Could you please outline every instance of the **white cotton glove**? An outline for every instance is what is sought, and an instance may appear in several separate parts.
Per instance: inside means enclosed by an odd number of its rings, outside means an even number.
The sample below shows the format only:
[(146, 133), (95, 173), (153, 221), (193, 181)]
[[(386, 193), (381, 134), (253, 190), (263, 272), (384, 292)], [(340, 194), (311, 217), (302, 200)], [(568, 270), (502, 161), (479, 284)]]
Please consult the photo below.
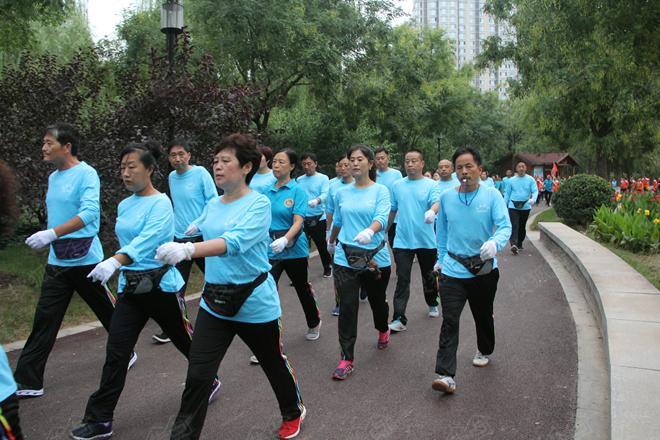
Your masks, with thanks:
[(288, 243), (288, 239), (284, 236), (282, 237), (277, 239), (273, 241), (270, 245), (271, 248), (274, 253), (279, 253), (283, 251), (287, 245)]
[(371, 228), (367, 228), (360, 232), (359, 232), (353, 240), (354, 241), (360, 244), (365, 245), (370, 243), (374, 234), (374, 232)]
[(115, 272), (121, 267), (121, 263), (113, 257), (111, 257), (97, 264), (93, 270), (87, 275), (87, 278), (91, 278), (93, 282), (94, 281), (98, 281), (103, 285), (105, 285)]
[(58, 238), (56, 233), (55, 233), (54, 229), (49, 229), (42, 231), (36, 232), (26, 239), (25, 243), (33, 249), (39, 249), (47, 246)]
[(497, 253), (497, 247), (495, 241), (489, 240), (482, 245), (480, 249), (480, 255), (482, 262), (495, 257)]
[(327, 245), (327, 249), (329, 253), (329, 254), (334, 255), (334, 254), (336, 250), (336, 243), (332, 243), (328, 242)]
[(184, 235), (189, 237), (197, 235), (198, 231), (199, 233), (199, 228), (193, 223), (191, 223), (184, 232)]
[(434, 266), (433, 270), (439, 273), (441, 273), (442, 269), (442, 265), (438, 262), (436, 262)]
[(435, 221), (436, 213), (431, 209), (430, 209), (426, 211), (424, 215), (424, 221), (426, 224), (430, 224), (434, 222)]
[(169, 242), (158, 247), (156, 254), (156, 259), (161, 261), (166, 264), (171, 265), (175, 265), (184, 260), (191, 260), (195, 250), (194, 244), (190, 242), (183, 243)]
[(316, 199), (309, 200), (308, 203), (308, 207), (313, 208), (315, 208), (320, 203), (318, 199), (319, 198), (314, 198)]

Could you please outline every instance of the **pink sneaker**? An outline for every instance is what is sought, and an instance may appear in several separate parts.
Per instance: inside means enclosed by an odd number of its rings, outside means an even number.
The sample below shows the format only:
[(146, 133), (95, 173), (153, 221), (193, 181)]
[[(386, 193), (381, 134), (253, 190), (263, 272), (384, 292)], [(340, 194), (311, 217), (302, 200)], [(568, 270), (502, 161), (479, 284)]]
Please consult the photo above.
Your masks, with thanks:
[(385, 332), (379, 332), (378, 343), (377, 345), (378, 349), (386, 349), (390, 341), (390, 331), (389, 329)]
[(332, 377), (336, 380), (344, 380), (352, 373), (354, 369), (352, 361), (346, 360), (340, 360), (340, 361), (336, 369), (335, 369)]

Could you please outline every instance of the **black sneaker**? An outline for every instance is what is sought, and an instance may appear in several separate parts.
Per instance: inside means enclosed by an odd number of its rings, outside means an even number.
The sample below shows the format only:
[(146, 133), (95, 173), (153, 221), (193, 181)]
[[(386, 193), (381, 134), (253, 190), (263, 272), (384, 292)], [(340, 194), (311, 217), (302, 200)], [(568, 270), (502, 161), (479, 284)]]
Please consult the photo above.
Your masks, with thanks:
[(517, 255), (518, 253), (518, 247), (516, 245), (512, 245), (514, 246), (511, 246), (511, 251), (513, 255)]
[(133, 367), (137, 360), (137, 353), (133, 351), (128, 365), (128, 370), (129, 370)]
[(112, 422), (103, 422), (101, 423), (86, 423), (76, 428), (70, 432), (70, 437), (75, 440), (98, 440), (110, 438), (113, 434), (112, 429)]
[(171, 342), (170, 338), (167, 336), (165, 332), (161, 332), (160, 334), (156, 334), (152, 336), (153, 340), (161, 344), (163, 344)]
[(17, 389), (16, 393), (15, 393), (17, 397), (22, 399), (27, 398), (31, 398), (40, 397), (44, 395), (44, 388), (28, 387), (17, 383)]
[(217, 376), (216, 377), (213, 382), (211, 392), (208, 401), (209, 404), (213, 402), (215, 399), (221, 387), (221, 382)]
[(368, 296), (367, 290), (365, 288), (361, 288), (360, 290), (359, 297), (360, 301), (364, 301), (363, 302), (367, 300)]
[(328, 278), (332, 277), (332, 270), (329, 266), (328, 268), (324, 269), (324, 273), (323, 276), (324, 278)]

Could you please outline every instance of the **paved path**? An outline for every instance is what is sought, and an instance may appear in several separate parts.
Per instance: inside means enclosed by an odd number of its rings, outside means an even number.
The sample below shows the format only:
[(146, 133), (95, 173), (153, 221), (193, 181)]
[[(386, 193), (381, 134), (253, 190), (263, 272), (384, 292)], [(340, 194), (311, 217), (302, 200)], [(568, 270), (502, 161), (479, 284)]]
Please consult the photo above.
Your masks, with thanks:
[[(295, 368), (308, 411), (300, 439), (416, 439), (570, 439), (573, 435), (576, 401), (577, 358), (574, 322), (558, 281), (531, 243), (516, 258), (506, 251), (500, 259), (501, 277), (495, 305), (496, 349), (490, 366), (481, 370), (470, 366), (476, 345), (472, 317), (467, 309), (463, 314), (459, 352), (456, 395), (444, 396), (431, 389), (441, 319), (427, 319), (419, 274), (414, 272), (408, 331), (393, 336), (390, 348), (379, 352), (368, 303), (361, 304), (355, 373), (345, 383), (329, 379), (338, 359), (337, 320), (329, 314), (333, 303), (332, 280), (322, 278), (318, 258), (311, 259), (311, 277), (319, 298), (323, 322), (321, 338), (315, 342), (306, 342), (304, 318), (299, 303), (285, 276), (281, 281), (285, 349)], [(98, 385), (104, 356), (105, 333), (98, 329), (58, 340), (46, 371), (46, 396), (21, 402), (21, 418), (27, 440), (63, 439), (72, 426), (79, 424), (87, 399)], [(180, 401), (187, 364), (172, 345), (153, 346), (150, 337), (158, 328), (150, 322), (137, 345), (139, 360), (130, 373), (115, 415), (114, 438), (123, 440), (166, 439)], [(219, 399), (210, 407), (202, 439), (254, 440), (275, 438), (280, 419), (276, 401), (260, 367), (248, 365), (249, 351), (237, 337), (219, 369), (224, 384)], [(189, 306), (189, 314), (196, 316), (197, 300)], [(388, 289), (390, 302), (396, 278), (392, 278)], [(18, 352), (12, 352), (9, 359), (14, 366)]]

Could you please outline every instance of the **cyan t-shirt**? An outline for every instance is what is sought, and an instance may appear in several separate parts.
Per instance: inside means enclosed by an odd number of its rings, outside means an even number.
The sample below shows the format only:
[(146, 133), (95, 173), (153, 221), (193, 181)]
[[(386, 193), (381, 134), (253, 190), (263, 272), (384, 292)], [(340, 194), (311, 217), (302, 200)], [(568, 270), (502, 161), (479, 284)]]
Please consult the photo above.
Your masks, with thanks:
[(439, 201), (440, 189), (434, 180), (424, 177), (413, 180), (406, 177), (394, 183), (392, 190), (391, 209), (399, 214), (395, 238), (393, 244), (393, 248), (406, 249), (436, 249), (436, 242), (434, 223), (428, 224), (424, 222), (424, 214), (435, 203)]
[[(512, 209), (526, 210), (530, 210), (531, 206), (529, 202), (529, 199), (536, 200), (538, 196), (538, 187), (534, 178), (526, 174), (523, 177), (516, 175), (510, 178), (507, 181), (505, 196), (505, 201), (508, 207)], [(521, 208), (515, 208), (513, 201), (525, 201), (525, 205)]]
[[(207, 202), (218, 195), (216, 186), (209, 172), (203, 167), (194, 165), (182, 174), (172, 171), (169, 175), (169, 187), (173, 205), (175, 220), (175, 238), (190, 238), (184, 234), (190, 224), (194, 222), (201, 214)], [(199, 233), (193, 236), (199, 236)]]
[(489, 177), (485, 180), (480, 180), (480, 184), (481, 186), (490, 187), (495, 187), (495, 184), (492, 178), (490, 177)]
[[(284, 230), (289, 230), (293, 224), (293, 215), (299, 215), (304, 218), (307, 210), (307, 196), (295, 180), (290, 180), (288, 183), (277, 189), (274, 183), (265, 194), (270, 201), (271, 205), (272, 220), (270, 227), (270, 231)], [(269, 246), (269, 259), (274, 260), (300, 258), (304, 258), (309, 256), (308, 244), (306, 235), (302, 230), (301, 224), (301, 230), (294, 245), (289, 248), (285, 248), (281, 253), (274, 253)]]
[(329, 178), (325, 175), (318, 172), (311, 176), (302, 175), (297, 178), (297, 181), (300, 187), (304, 190), (307, 195), (308, 200), (318, 198), (322, 201), (316, 207), (312, 208), (308, 207), (306, 216), (315, 216), (322, 215), (321, 220), (325, 219), (325, 205), (327, 201), (329, 186)]
[(277, 180), (274, 176), (272, 170), (267, 173), (261, 174), (257, 172), (253, 177), (250, 182), (249, 187), (254, 190), (264, 195)]
[[(157, 248), (163, 244), (173, 241), (174, 235), (174, 216), (171, 201), (165, 194), (160, 193), (148, 196), (141, 196), (134, 194), (119, 203), (115, 231), (121, 248), (115, 254), (125, 254), (132, 259), (132, 264), (121, 267), (118, 288), (118, 292), (122, 293), (126, 282), (124, 272), (128, 270), (138, 271), (156, 269), (162, 267), (163, 263), (155, 258)], [(169, 270), (163, 277), (159, 286), (163, 292), (179, 292), (184, 284), (182, 276), (174, 266), (170, 266)]]
[(0, 402), (2, 402), (16, 392), (17, 388), (4, 348), (0, 344)]
[(451, 189), (454, 189), (462, 184), (457, 180), (459, 179), (451, 178), (450, 180), (446, 181), (441, 180), (437, 181), (437, 185), (441, 195), (444, 191)]
[[(251, 282), (261, 274), (270, 271), (271, 267), (268, 258), (270, 239), (268, 232), (271, 222), (271, 206), (267, 197), (253, 190), (241, 198), (230, 203), (223, 203), (220, 197), (215, 198), (208, 203), (198, 225), (205, 241), (222, 238), (226, 241), (227, 251), (225, 255), (205, 257), (205, 282), (216, 284), (243, 284)], [(236, 315), (232, 317), (223, 316), (212, 312), (203, 299), (199, 306), (219, 319), (251, 323), (264, 323), (278, 319), (281, 314), (280, 301), (275, 283), (270, 273), (266, 280), (253, 291)]]
[[(393, 184), (398, 180), (402, 179), (402, 175), (400, 171), (389, 167), (386, 171), (377, 170), (377, 183), (381, 184), (387, 187), (390, 192), (390, 199), (392, 196), (391, 192)], [(397, 223), (397, 216), (392, 223)]]
[(75, 216), (79, 216), (85, 226), (77, 231), (57, 238), (61, 239), (94, 237), (90, 250), (86, 255), (78, 259), (62, 260), (57, 258), (51, 244), (48, 260), (48, 264), (67, 267), (89, 265), (95, 265), (104, 259), (103, 250), (98, 235), (100, 224), (100, 181), (96, 170), (83, 161), (71, 168), (64, 170), (57, 170), (50, 174), (46, 199), (49, 229), (56, 227), (68, 221)]
[(326, 207), (326, 212), (329, 213), (334, 214), (336, 199), (337, 192), (344, 189), (349, 187), (355, 183), (353, 179), (347, 182), (341, 179), (335, 181), (331, 181), (329, 191)]

